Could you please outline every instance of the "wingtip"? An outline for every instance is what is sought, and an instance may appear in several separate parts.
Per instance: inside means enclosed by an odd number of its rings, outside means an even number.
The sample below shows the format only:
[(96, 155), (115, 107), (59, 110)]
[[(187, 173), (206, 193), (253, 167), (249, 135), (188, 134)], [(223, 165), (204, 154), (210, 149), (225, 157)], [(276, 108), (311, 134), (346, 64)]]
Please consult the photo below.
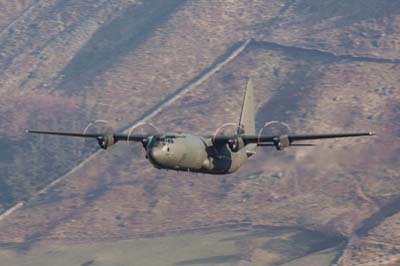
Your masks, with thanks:
[(377, 134), (374, 132), (369, 132), (370, 137), (371, 136), (375, 136)]
[(26, 133), (30, 133), (30, 130), (26, 129), (25, 131)]

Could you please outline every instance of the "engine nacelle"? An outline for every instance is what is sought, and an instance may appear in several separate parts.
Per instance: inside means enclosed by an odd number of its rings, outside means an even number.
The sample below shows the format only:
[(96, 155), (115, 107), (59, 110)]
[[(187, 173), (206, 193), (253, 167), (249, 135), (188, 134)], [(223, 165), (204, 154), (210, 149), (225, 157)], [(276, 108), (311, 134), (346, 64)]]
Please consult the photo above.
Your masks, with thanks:
[(231, 151), (233, 152), (237, 152), (245, 146), (244, 143), (243, 139), (239, 137), (236, 137), (228, 141), (228, 145)]
[(282, 150), (290, 146), (290, 141), (288, 136), (287, 135), (284, 135), (274, 138), (273, 143), (274, 141), (274, 146), (275, 146), (277, 150)]
[(106, 149), (116, 143), (116, 140), (115, 140), (113, 135), (105, 135), (97, 137), (97, 140), (99, 145), (102, 149)]

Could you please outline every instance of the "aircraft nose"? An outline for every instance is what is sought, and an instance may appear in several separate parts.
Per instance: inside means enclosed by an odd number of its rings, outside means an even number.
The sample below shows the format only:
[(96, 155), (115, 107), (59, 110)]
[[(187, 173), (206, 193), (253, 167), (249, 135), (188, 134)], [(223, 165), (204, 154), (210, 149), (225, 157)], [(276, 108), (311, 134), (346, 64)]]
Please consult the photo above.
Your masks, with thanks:
[(162, 156), (162, 150), (157, 148), (152, 148), (150, 151), (149, 155), (152, 160), (156, 162), (159, 162), (161, 160)]

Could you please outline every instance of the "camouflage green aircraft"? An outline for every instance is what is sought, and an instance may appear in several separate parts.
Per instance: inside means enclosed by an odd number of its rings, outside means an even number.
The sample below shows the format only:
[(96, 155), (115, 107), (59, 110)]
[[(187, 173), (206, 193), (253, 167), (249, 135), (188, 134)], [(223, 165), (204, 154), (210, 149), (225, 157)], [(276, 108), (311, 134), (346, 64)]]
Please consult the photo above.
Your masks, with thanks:
[(245, 94), (239, 124), (234, 134), (226, 135), (195, 135), (180, 133), (133, 134), (98, 133), (94, 134), (85, 133), (71, 133), (27, 130), (28, 133), (44, 134), (75, 137), (92, 138), (97, 139), (99, 145), (102, 149), (106, 149), (112, 145), (119, 141), (132, 141), (142, 143), (146, 153), (146, 158), (157, 168), (162, 169), (212, 174), (227, 174), (235, 172), (246, 162), (248, 158), (255, 154), (256, 146), (273, 146), (278, 150), (282, 150), (290, 146), (310, 146), (314, 144), (304, 144), (299, 142), (311, 140), (337, 138), (368, 136), (375, 135), (371, 132), (361, 133), (319, 134), (302, 134), (266, 135), (256, 134), (253, 86), (251, 80), (249, 80)]

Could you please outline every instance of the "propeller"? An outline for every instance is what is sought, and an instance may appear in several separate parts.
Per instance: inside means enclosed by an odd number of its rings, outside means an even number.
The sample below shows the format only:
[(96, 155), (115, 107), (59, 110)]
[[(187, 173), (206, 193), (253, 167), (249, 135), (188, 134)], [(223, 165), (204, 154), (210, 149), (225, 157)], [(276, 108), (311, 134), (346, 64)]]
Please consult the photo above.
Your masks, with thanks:
[[(213, 143), (216, 148), (216, 152), (219, 153), (223, 152), (222, 150), (225, 145), (219, 145), (218, 141), (218, 137), (221, 136), (234, 136), (234, 138), (229, 141), (228, 145), (231, 151), (236, 152), (240, 150), (244, 145), (243, 141), (237, 137), (238, 127), (238, 125), (234, 123), (225, 123), (216, 130), (214, 134), (212, 139)], [(225, 140), (220, 143), (222, 144), (226, 144)]]
[(278, 121), (268, 121), (270, 122), (266, 122), (263, 127), (259, 130), (258, 136), (259, 140), (261, 136), (276, 136), (287, 135), (289, 134), (291, 130), (288, 124)]
[[(143, 122), (138, 124), (131, 127), (128, 132), (127, 137), (128, 135), (127, 143), (132, 145), (129, 146), (133, 147), (133, 153), (138, 156), (142, 155), (142, 150), (138, 142), (130, 142), (129, 138), (130, 138), (131, 135), (155, 135), (159, 133), (160, 132), (157, 127), (150, 123)], [(142, 142), (143, 147), (146, 151), (147, 147), (147, 142)], [(147, 156), (147, 155), (148, 154), (144, 155)]]
[[(102, 149), (106, 149), (115, 143), (113, 136), (114, 134), (114, 129), (107, 120), (96, 120), (91, 122), (85, 127), (85, 128), (83, 132), (84, 135), (89, 134), (97, 134), (102, 135), (97, 138), (97, 142)], [(85, 138), (84, 141), (84, 146), (87, 147), (93, 147), (94, 141), (94, 139), (89, 138)]]
[[(277, 150), (282, 150), (290, 145), (289, 141), (288, 140), (285, 136), (286, 136), (290, 133), (290, 129), (289, 125), (283, 122), (279, 121), (270, 121), (265, 123), (263, 127), (259, 130), (258, 137), (260, 143), (260, 138), (263, 136), (276, 136), (275, 140), (274, 138), (274, 143), (268, 144), (258, 144), (258, 146), (265, 146), (263, 147), (269, 146), (276, 147)], [(270, 150), (263, 149), (264, 154), (270, 152), (268, 151)]]
[[(263, 127), (259, 130), (258, 137), (259, 141), (262, 136), (276, 136), (276, 138), (274, 138), (274, 143), (264, 143), (258, 144), (258, 146), (265, 147), (276, 147), (277, 150), (282, 150), (289, 146), (300, 147), (308, 147), (315, 146), (314, 144), (298, 143), (291, 144), (287, 136), (289, 135), (291, 130), (288, 124), (285, 123), (280, 121), (270, 121), (266, 123), (265, 123)], [(268, 151), (264, 149), (265, 154)]]

